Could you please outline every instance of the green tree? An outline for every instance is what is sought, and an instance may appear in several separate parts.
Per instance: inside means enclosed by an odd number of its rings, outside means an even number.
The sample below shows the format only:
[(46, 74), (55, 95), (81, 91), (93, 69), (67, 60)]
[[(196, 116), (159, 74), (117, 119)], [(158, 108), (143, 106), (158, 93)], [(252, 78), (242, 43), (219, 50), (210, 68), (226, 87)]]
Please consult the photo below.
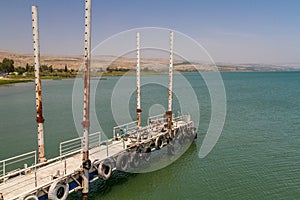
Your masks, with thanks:
[(0, 71), (10, 73), (10, 72), (14, 72), (14, 61), (12, 59), (4, 58), (2, 62), (0, 67)]
[(47, 72), (49, 69), (50, 68), (46, 65), (41, 65), (40, 68), (40, 72)]
[(25, 69), (26, 72), (32, 72), (33, 70), (33, 66), (30, 66), (27, 62)]
[(15, 71), (18, 72), (19, 75), (22, 75), (24, 73), (26, 69), (24, 67), (18, 66), (20, 67), (15, 68)]
[(48, 69), (50, 73), (53, 73), (54, 69), (53, 71), (53, 68), (51, 64)]
[(113, 70), (111, 67), (107, 67), (106, 70), (107, 71), (111, 73)]

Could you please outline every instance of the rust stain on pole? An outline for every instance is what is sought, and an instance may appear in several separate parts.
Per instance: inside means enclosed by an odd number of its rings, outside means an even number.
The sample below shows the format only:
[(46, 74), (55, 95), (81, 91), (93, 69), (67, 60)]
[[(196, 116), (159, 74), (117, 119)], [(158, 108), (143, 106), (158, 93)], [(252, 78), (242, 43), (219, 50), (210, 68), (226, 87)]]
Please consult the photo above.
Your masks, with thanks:
[(35, 82), (36, 102), (36, 120), (38, 127), (38, 154), (39, 162), (46, 162), (44, 147), (44, 133), (43, 124), (45, 120), (44, 119), (42, 113), (42, 92), (40, 76), (40, 54), (39, 39), (38, 18), (38, 10), (37, 6), (32, 6), (32, 22), (33, 42), (34, 53), (35, 71)]
[(168, 98), (168, 111), (166, 112), (166, 116), (168, 119), (168, 129), (171, 130), (172, 128), (172, 95), (173, 77), (173, 33), (171, 30), (170, 35), (170, 54), (169, 71), (169, 81)]
[(85, 0), (85, 35), (84, 33), (85, 38), (84, 43), (85, 47), (84, 58), (84, 101), (83, 120), (82, 124), (83, 128), (82, 151), (82, 165), (83, 169), (82, 180), (82, 198), (83, 200), (87, 200), (88, 198), (89, 186), (89, 171), (91, 163), (89, 159), (89, 136), (90, 122), (89, 118), (90, 104), (90, 74), (91, 52), (91, 8), (92, 0)]

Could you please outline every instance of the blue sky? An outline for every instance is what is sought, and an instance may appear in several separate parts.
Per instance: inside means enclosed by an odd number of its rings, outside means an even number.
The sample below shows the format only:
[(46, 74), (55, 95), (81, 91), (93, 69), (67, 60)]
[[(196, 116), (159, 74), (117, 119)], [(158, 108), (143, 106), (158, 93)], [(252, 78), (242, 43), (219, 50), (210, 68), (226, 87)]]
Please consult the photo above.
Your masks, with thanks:
[[(235, 0), (188, 0), (184, 1), (160, 0), (93, 0), (93, 18), (92, 47), (96, 45), (110, 36), (129, 29), (143, 27), (161, 27), (173, 29), (181, 32), (193, 38), (205, 48), (216, 62), (251, 63), (300, 63), (300, 1), (294, 0), (253, 0), (249, 1)], [(32, 52), (31, 17), (31, 5), (39, 5), (41, 53), (49, 55), (83, 55), (84, 0), (0, 0), (0, 23), (1, 27), (0, 36), (0, 49), (22, 52)]]

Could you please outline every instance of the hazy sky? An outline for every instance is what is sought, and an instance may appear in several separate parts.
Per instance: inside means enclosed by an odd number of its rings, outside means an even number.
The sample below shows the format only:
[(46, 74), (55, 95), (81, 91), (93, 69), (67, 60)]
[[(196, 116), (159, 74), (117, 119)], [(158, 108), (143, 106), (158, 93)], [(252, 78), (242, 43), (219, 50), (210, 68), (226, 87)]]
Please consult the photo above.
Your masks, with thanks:
[[(300, 1), (295, 0), (212, 0), (98, 0), (93, 0), (93, 18), (92, 47), (96, 45), (110, 36), (129, 29), (143, 27), (161, 27), (173, 29), (186, 34), (204, 46), (214, 60), (220, 62), (265, 63), (300, 63)], [(22, 52), (32, 52), (31, 13), (31, 5), (39, 5), (41, 53), (51, 55), (83, 55), (84, 0), (0, 0), (1, 9), (0, 16), (0, 49)]]

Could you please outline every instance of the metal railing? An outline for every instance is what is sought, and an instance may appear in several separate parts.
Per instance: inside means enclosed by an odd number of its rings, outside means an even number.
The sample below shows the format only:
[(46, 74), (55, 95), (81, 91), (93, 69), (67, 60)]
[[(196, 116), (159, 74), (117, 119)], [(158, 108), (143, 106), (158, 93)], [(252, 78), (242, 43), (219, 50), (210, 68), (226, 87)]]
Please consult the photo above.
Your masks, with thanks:
[(167, 118), (164, 117), (164, 114), (162, 114), (154, 116), (148, 117), (147, 123), (148, 121), (148, 125), (153, 125), (162, 124), (167, 122)]
[(81, 143), (81, 138), (79, 137), (80, 138), (75, 138), (67, 141), (61, 142), (59, 146), (59, 150), (60, 154), (59, 155), (61, 156), (77, 150), (81, 150), (81, 146), (82, 142)]
[[(82, 137), (78, 137), (78, 138), (71, 139), (60, 143), (59, 148), (60, 156), (62, 156), (69, 153), (76, 151), (80, 151), (82, 148)], [(96, 132), (94, 133), (89, 135), (89, 148), (92, 148), (96, 146), (99, 146), (101, 142), (101, 132)]]
[(37, 163), (37, 158), (36, 151), (32, 151), (30, 152), (16, 156), (0, 161), (0, 181), (5, 181), (5, 178), (11, 177), (19, 174), (20, 168), (22, 168), (26, 169), (28, 165), (36, 165)]
[(174, 118), (173, 116), (173, 121), (179, 122), (177, 121), (189, 122), (190, 120), (190, 115), (188, 114), (186, 115), (181, 115)]
[[(38, 172), (40, 167), (47, 168), (51, 164), (60, 161), (64, 164), (63, 171), (67, 172), (66, 159), (72, 156), (81, 152), (81, 137), (73, 139), (60, 143), (60, 153), (59, 157), (54, 158), (42, 163), (37, 163), (37, 155), (36, 151), (33, 151), (13, 157), (0, 161), (0, 183), (4, 182), (10, 178), (34, 172), (34, 173)], [(97, 132), (90, 135), (90, 148), (100, 145), (101, 141), (101, 132)], [(34, 181), (37, 186), (37, 179), (36, 176)]]
[[(147, 123), (148, 121), (148, 125), (154, 125), (163, 124), (167, 123), (167, 117), (166, 119), (165, 114), (162, 114), (154, 116), (148, 117)], [(172, 118), (175, 118), (175, 114), (172, 114)]]
[[(121, 144), (122, 144), (122, 148), (123, 150), (126, 149), (125, 144), (125, 142), (123, 138), (119, 141), (115, 141), (107, 139), (107, 140), (101, 142), (101, 144), (100, 148), (96, 151), (90, 152), (90, 155), (92, 155), (105, 151), (106, 153), (106, 158), (110, 156), (113, 154), (110, 154), (110, 149), (111, 149), (115, 146)], [(101, 148), (101, 146), (104, 146), (104, 148)], [(101, 158), (104, 159), (105, 159), (105, 158)]]
[(133, 121), (133, 122), (128, 123), (114, 127), (113, 130), (113, 135), (114, 139), (119, 136), (129, 134), (129, 136), (132, 132), (136, 132), (137, 128), (138, 130), (137, 121)]
[[(44, 185), (49, 185), (49, 183), (53, 182), (54, 178), (54, 176), (58, 175), (61, 179), (61, 177), (65, 177), (68, 175), (67, 172), (67, 159), (75, 155), (80, 153), (80, 149), (79, 151), (75, 151), (55, 158), (47, 160), (48, 161), (36, 164), (35, 164), (29, 167), (24, 167), (23, 169), (19, 169), (15, 170), (11, 173), (8, 173), (0, 178), (0, 183), (3, 182), (5, 183), (8, 180), (13, 177), (17, 178), (18, 177), (24, 176), (26, 174), (31, 174), (27, 180), (22, 179), (22, 182), (18, 182), (19, 179), (11, 179), (9, 183), (14, 183), (14, 185), (17, 185), (24, 184), (25, 181), (27, 185), (33, 185), (33, 188), (40, 188)], [(42, 173), (38, 173), (42, 170), (46, 170), (46, 169), (51, 167), (54, 165), (58, 165), (61, 167), (59, 171), (58, 170), (59, 174), (47, 174), (44, 176), (40, 176), (44, 174)], [(15, 187), (17, 188), (13, 190), (9, 189), (9, 193), (11, 193), (22, 189), (22, 187)], [(5, 190), (11, 188), (10, 184), (8, 184), (7, 187), (1, 188)], [(25, 155), (26, 154), (22, 154), (22, 155), (14, 157), (14, 158), (18, 157)], [(74, 174), (74, 171), (73, 171), (68, 174)], [(11, 159), (6, 159), (5, 161), (13, 159), (13, 158), (9, 158)], [(47, 182), (43, 180), (48, 179)], [(46, 182), (45, 184), (43, 183)]]
[[(56, 181), (60, 180), (64, 180), (65, 177), (67, 177), (72, 176), (73, 172), (71, 173), (65, 174), (65, 176), (54, 179), (46, 183), (39, 186), (39, 188), (43, 188), (48, 186), (49, 185), (50, 185)], [(32, 188), (31, 190), (24, 192), (10, 199), (15, 200), (16, 200), (21, 198), (27, 195), (36, 191), (36, 188)], [(43, 178), (48, 178), (49, 176), (45, 177)], [(14, 191), (16, 191), (15, 189)]]
[(101, 132), (96, 132), (94, 133), (89, 135), (89, 148), (92, 148), (100, 145), (101, 143)]
[[(68, 171), (68, 159), (76, 155), (81, 153), (81, 142), (82, 138), (79, 137), (60, 143), (60, 156), (50, 159), (45, 162), (41, 163), (37, 163), (37, 157), (35, 151), (24, 154), (7, 159), (0, 161), (1, 172), (4, 172), (0, 179), (0, 183), (5, 182), (10, 178), (9, 185), (4, 185), (3, 190), (9, 190), (9, 194), (10, 193), (18, 191), (22, 189), (21, 185), (25, 183), (28, 185), (32, 185), (33, 188), (40, 188), (51, 183), (56, 180), (58, 180), (53, 178), (57, 176), (60, 178), (65, 177), (71, 174), (74, 174), (74, 171), (70, 172), (70, 168)], [(24, 166), (16, 169), (10, 173), (5, 173), (8, 165), (13, 164), (17, 162), (25, 161), (30, 157), (34, 157), (34, 161), (30, 167)], [(90, 149), (101, 145), (101, 132), (97, 132), (89, 135), (90, 143)], [(44, 174), (43, 172), (49, 168), (53, 167), (53, 165), (58, 166), (59, 170), (56, 172), (59, 174)], [(27, 179), (22, 178), (22, 182), (18, 181), (20, 179), (10, 179), (13, 177), (20, 178), (26, 174), (31, 174)], [(15, 185), (20, 185), (20, 187), (16, 187), (15, 186), (13, 190), (9, 189), (12, 182)], [(107, 143), (107, 149), (108, 147), (108, 141)], [(28, 191), (24, 193), (28, 194)], [(109, 154), (106, 155), (109, 156)], [(79, 170), (79, 164), (78, 167)]]

